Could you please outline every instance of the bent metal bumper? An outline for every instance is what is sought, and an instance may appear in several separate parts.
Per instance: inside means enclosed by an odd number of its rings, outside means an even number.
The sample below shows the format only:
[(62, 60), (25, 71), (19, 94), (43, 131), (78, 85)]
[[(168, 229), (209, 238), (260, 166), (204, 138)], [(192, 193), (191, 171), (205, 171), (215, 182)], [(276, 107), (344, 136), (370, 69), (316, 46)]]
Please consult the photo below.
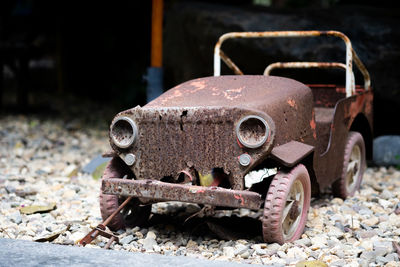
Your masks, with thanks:
[(255, 209), (259, 209), (263, 202), (261, 195), (255, 192), (248, 191), (234, 190), (217, 187), (208, 187), (169, 183), (152, 180), (131, 180), (117, 178), (103, 179), (102, 188), (103, 193), (108, 194), (127, 196), (150, 199), (160, 201), (177, 201), (202, 204), (207, 204), (215, 206)]

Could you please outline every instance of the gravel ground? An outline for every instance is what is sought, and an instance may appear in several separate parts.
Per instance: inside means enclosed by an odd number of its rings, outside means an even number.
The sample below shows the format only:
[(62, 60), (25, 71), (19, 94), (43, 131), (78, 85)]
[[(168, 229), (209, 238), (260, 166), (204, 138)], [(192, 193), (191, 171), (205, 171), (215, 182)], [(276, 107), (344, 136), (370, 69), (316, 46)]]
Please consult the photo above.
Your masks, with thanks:
[[(112, 246), (113, 250), (123, 250), (231, 261), (279, 266), (293, 265), (302, 260), (320, 260), (332, 266), (400, 266), (398, 255), (392, 245), (392, 241), (400, 242), (400, 216), (394, 213), (395, 208), (399, 207), (400, 189), (400, 172), (393, 168), (368, 168), (366, 172), (361, 190), (356, 196), (345, 201), (327, 195), (313, 201), (309, 214), (306, 229), (301, 239), (291, 244), (280, 245), (263, 243), (261, 237), (261, 225), (257, 219), (261, 214), (246, 210), (220, 211), (213, 218), (196, 218), (184, 220), (199, 209), (198, 205), (175, 203), (161, 203), (153, 205), (151, 217), (148, 226), (141, 228), (137, 227), (118, 232), (121, 242)], [(93, 227), (101, 221), (98, 203), (99, 181), (80, 171), (92, 158), (109, 149), (106, 126), (89, 128), (85, 121), (70, 121), (66, 123), (61, 120), (19, 116), (2, 116), (0, 122), (0, 237), (42, 241), (49, 240), (54, 243), (69, 245), (74, 245)], [(27, 215), (21, 213), (20, 208), (33, 205), (47, 206), (56, 203), (56, 208), (51, 211)], [(90, 247), (103, 247), (106, 240), (99, 237)]]

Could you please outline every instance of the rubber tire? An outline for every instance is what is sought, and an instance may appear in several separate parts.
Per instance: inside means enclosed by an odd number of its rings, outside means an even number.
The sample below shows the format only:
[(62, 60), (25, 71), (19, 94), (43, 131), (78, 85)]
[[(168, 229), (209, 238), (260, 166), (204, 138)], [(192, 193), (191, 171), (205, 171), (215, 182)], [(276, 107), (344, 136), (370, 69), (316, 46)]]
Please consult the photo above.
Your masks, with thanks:
[[(269, 187), (265, 201), (263, 218), (262, 223), (264, 241), (268, 243), (277, 243), (282, 244), (296, 240), (302, 235), (307, 219), (308, 211), (310, 206), (311, 194), (311, 181), (307, 170), (305, 166), (301, 164), (299, 164), (288, 173), (280, 172), (275, 175)], [(302, 212), (299, 224), (293, 235), (289, 239), (285, 239), (283, 232), (281, 221), (286, 202), (287, 197), (290, 191), (292, 185), (297, 178), (301, 182), (304, 192), (304, 200)]]
[[(359, 190), (362, 180), (364, 172), (366, 168), (366, 154), (365, 143), (362, 135), (358, 132), (350, 131), (347, 138), (345, 147), (343, 163), (343, 167), (341, 177), (332, 184), (332, 192), (334, 196), (344, 199), (354, 196), (355, 192)], [(346, 185), (347, 173), (347, 169), (349, 162), (350, 156), (352, 152), (353, 147), (356, 143), (359, 145), (361, 152), (361, 169), (357, 179), (356, 185), (352, 191), (348, 192)]]
[[(111, 221), (107, 226), (110, 230), (115, 231), (129, 227), (140, 226), (144, 224), (148, 220), (151, 210), (151, 205), (141, 206), (139, 201), (136, 197), (128, 204), (131, 209), (133, 213), (130, 217), (129, 221), (125, 219), (122, 213), (117, 214)], [(99, 198), (101, 217), (105, 220), (119, 207), (126, 198), (116, 195), (112, 195), (104, 194), (101, 189)], [(107, 165), (103, 174), (102, 179), (113, 178), (120, 178), (127, 174), (129, 179), (133, 177), (129, 177), (132, 172), (120, 158), (114, 157)]]

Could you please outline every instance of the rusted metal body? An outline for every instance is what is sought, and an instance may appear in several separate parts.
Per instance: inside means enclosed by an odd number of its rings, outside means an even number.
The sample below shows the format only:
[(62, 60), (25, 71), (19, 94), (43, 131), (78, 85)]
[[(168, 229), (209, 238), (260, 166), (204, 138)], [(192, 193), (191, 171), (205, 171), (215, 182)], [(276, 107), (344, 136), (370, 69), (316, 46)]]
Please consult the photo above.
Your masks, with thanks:
[[(153, 179), (160, 180), (166, 176), (176, 177), (183, 169), (192, 168), (201, 173), (208, 173), (214, 168), (223, 168), (226, 174), (231, 174), (230, 183), (234, 190), (243, 190), (243, 176), (268, 157), (273, 145), (278, 146), (294, 140), (305, 142), (315, 145), (315, 132), (310, 125), (313, 107), (311, 90), (307, 86), (290, 79), (278, 77), (269, 77), (261, 76), (233, 76), (211, 77), (198, 79), (184, 83), (168, 91), (158, 98), (143, 107), (138, 107), (119, 113), (117, 117), (126, 116), (135, 121), (139, 130), (138, 139), (129, 149), (120, 149), (111, 141), (112, 148), (123, 158), (130, 153), (136, 155), (136, 161), (132, 169), (138, 179)], [(252, 149), (241, 146), (237, 141), (235, 126), (241, 118), (248, 115), (258, 115), (266, 120), (270, 128), (270, 133), (265, 144), (259, 148)], [(237, 158), (244, 153), (248, 153), (253, 161), (247, 166), (241, 166)], [(289, 125), (291, 130), (286, 130)], [(280, 133), (277, 137), (276, 132)]]
[[(367, 156), (372, 156), (372, 106), (373, 94), (370, 88), (369, 74), (353, 50), (350, 42), (344, 34), (332, 31), (326, 32), (303, 32), (231, 33), (222, 36), (215, 48), (215, 76), (188, 81), (173, 88), (143, 107), (136, 107), (117, 114), (110, 127), (110, 143), (113, 150), (112, 155), (123, 159), (135, 175), (133, 181), (116, 177), (102, 180), (103, 193), (137, 197), (144, 202), (152, 202), (173, 200), (226, 207), (260, 208), (263, 203), (263, 194), (245, 188), (243, 177), (251, 171), (264, 166), (282, 168), (290, 168), (300, 163), (312, 162), (306, 166), (318, 188), (323, 191), (339, 178), (343, 166), (344, 146), (349, 130), (361, 132), (366, 142)], [(341, 37), (346, 43), (346, 64), (321, 62), (275, 63), (265, 70), (265, 75), (219, 75), (220, 56), (237, 74), (244, 74), (220, 49), (222, 42), (228, 38), (283, 37), (312, 37), (321, 35)], [(341, 68), (347, 70), (345, 87), (334, 85), (306, 85), (288, 78), (269, 76), (270, 71), (276, 67), (303, 68)], [(199, 178), (219, 170), (227, 180), (224, 186), (212, 187), (200, 186)], [(353, 59), (364, 76), (364, 86), (356, 86), (352, 68)]]
[(259, 209), (263, 201), (261, 197), (258, 193), (247, 191), (232, 190), (214, 186), (208, 187), (190, 185), (176, 184), (169, 183), (151, 180), (137, 180), (115, 179), (107, 179), (103, 181), (102, 186), (104, 193), (111, 194), (117, 194), (123, 196), (132, 196), (140, 198), (149, 199), (156, 201), (163, 201), (176, 200), (178, 199), (183, 202), (187, 202), (217, 206), (228, 207), (238, 207), (252, 209)]

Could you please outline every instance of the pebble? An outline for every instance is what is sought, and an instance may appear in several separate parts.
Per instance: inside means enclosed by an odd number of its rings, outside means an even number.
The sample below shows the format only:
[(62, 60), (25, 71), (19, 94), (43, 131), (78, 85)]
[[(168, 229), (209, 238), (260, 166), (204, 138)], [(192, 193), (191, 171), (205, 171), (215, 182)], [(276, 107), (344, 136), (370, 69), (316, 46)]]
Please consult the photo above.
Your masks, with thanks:
[(143, 242), (143, 247), (146, 251), (150, 251), (153, 250), (153, 246), (157, 245), (157, 241), (153, 238), (149, 237), (151, 238), (145, 238)]
[(253, 247), (254, 251), (255, 249), (256, 254), (262, 256), (262, 255), (266, 255), (268, 254), (266, 250), (262, 248), (259, 244), (255, 244)]
[(248, 250), (248, 246), (241, 244), (239, 244), (235, 246), (235, 250), (234, 253), (235, 255), (242, 254), (246, 251)]
[(156, 234), (152, 231), (148, 231), (146, 235), (146, 238), (149, 238), (156, 239)]
[[(331, 266), (398, 266), (399, 257), (391, 245), (392, 241), (400, 243), (400, 214), (395, 214), (395, 210), (400, 208), (400, 171), (394, 168), (367, 168), (361, 189), (354, 197), (344, 200), (326, 195), (312, 201), (305, 231), (301, 238), (292, 243), (282, 245), (262, 243), (261, 233), (249, 238), (242, 236), (235, 240), (227, 240), (219, 239), (208, 230), (198, 233), (196, 227), (191, 227), (192, 220), (187, 222), (187, 230), (179, 223), (191, 214), (200, 210), (199, 205), (170, 202), (154, 204), (152, 209), (153, 215), (169, 216), (170, 220), (164, 224), (160, 222), (149, 227), (138, 227), (117, 231), (121, 244), (112, 244), (111, 249), (179, 256), (196, 257), (212, 260), (222, 260), (253, 264), (264, 264), (268, 266), (294, 266), (302, 260), (320, 260)], [(43, 236), (49, 236), (70, 226), (69, 230), (59, 235), (52, 243), (67, 245), (74, 245), (102, 220), (99, 210), (98, 199), (100, 181), (81, 171), (83, 166), (103, 152), (109, 150), (107, 135), (107, 123), (101, 128), (84, 127), (85, 123), (78, 123), (79, 127), (72, 130), (66, 130), (66, 125), (60, 120), (52, 120), (37, 118), (36, 126), (31, 126), (32, 118), (20, 116), (2, 116), (0, 120), (1, 129), (0, 164), (0, 238), (16, 238), (30, 240)], [(54, 201), (57, 205), (55, 210), (41, 214), (21, 215), (19, 209), (24, 206), (45, 205)], [(243, 209), (224, 211), (217, 211), (214, 219), (222, 219), (228, 216), (248, 216), (257, 220), (263, 213)], [(100, 236), (89, 247), (104, 247), (108, 240)], [(195, 218), (205, 225), (206, 218)]]
[(368, 219), (364, 219), (362, 222), (364, 224), (368, 226), (372, 226), (376, 225), (379, 221), (380, 220), (376, 217), (372, 217)]
[(310, 239), (308, 238), (301, 238), (303, 239), (299, 239), (295, 241), (294, 240), (294, 244), (302, 246), (306, 246), (307, 247), (312, 245), (312, 243)]
[(223, 255), (229, 258), (233, 258), (235, 255), (235, 251), (233, 247), (224, 247), (223, 250)]
[(19, 211), (16, 211), (12, 212), (12, 213), (8, 215), (8, 219), (12, 222), (16, 224), (20, 224), (22, 221), (22, 217)]
[(326, 237), (322, 236), (316, 236), (312, 238), (311, 237), (311, 242), (312, 246), (313, 246), (317, 248), (321, 248), (326, 246), (327, 245), (327, 241)]
[(128, 244), (134, 240), (134, 237), (131, 235), (127, 235), (129, 236), (126, 236), (119, 240), (120, 243), (124, 245), (124, 244)]

